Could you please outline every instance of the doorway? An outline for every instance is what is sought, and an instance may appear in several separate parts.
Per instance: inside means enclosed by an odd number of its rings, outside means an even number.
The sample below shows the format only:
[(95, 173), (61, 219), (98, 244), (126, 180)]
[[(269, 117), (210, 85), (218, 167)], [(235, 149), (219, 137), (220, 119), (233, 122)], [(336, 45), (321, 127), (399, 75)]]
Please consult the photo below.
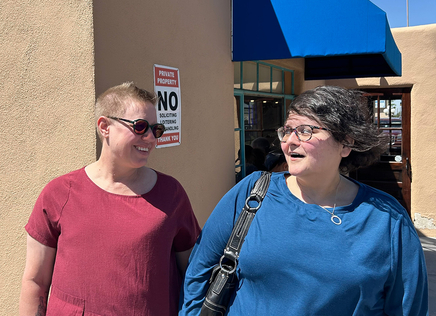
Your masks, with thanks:
[(412, 173), (410, 157), (411, 146), (410, 145), (410, 121), (411, 103), (410, 96), (411, 88), (403, 88), (399, 89), (378, 89), (364, 90), (365, 94), (368, 98), (368, 105), (373, 117), (373, 121), (377, 128), (387, 135), (389, 140), (388, 149), (380, 158), (378, 162), (366, 168), (359, 169), (350, 173), (350, 177), (383, 191), (395, 197), (406, 209), (409, 215), (411, 214), (411, 191)]
[[(293, 93), (294, 89), (294, 71), (289, 69), (259, 61), (247, 61), (245, 62), (234, 62), (234, 121), (235, 143), (235, 181), (237, 182), (254, 170), (259, 170), (256, 164), (263, 159), (258, 149), (262, 150), (264, 155), (267, 153), (268, 149), (278, 145), (276, 131), (283, 123), (284, 118), (286, 114), (286, 108), (294, 97)], [(253, 140), (255, 143), (257, 148), (253, 148)], [(252, 168), (254, 163), (256, 168)]]
[(282, 96), (268, 95), (267, 96), (253, 95), (235, 94), (234, 104), (235, 108), (235, 179), (237, 183), (244, 177), (254, 171), (259, 170), (264, 170), (264, 164), (266, 156), (271, 149), (280, 148), (276, 130), (283, 124), (286, 107), (284, 106), (291, 101)]

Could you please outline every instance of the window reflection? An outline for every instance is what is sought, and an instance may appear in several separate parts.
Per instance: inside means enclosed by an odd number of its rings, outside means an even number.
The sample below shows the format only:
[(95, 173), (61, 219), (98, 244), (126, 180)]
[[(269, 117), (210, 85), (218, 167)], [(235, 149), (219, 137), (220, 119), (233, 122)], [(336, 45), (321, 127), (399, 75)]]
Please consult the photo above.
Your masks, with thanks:
[[(375, 97), (371, 99), (374, 121), (374, 123), (382, 132), (388, 136), (389, 142), (389, 146), (386, 155), (389, 156), (394, 156), (401, 155), (402, 137), (402, 103), (401, 99), (387, 98)], [(392, 160), (392, 159), (384, 157), (384, 160)]]

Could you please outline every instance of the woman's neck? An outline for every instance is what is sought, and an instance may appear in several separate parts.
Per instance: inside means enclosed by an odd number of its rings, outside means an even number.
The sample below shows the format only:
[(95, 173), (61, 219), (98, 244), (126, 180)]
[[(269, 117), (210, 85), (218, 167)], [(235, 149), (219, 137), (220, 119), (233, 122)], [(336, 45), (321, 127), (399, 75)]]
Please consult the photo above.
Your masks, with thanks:
[(357, 195), (359, 190), (359, 186), (345, 177), (337, 173), (336, 175), (329, 178), (325, 177), (322, 181), (314, 179), (311, 181), (305, 181), (296, 177), (289, 175), (286, 181), (288, 187), (292, 194), (302, 201), (309, 204), (315, 204), (326, 207), (342, 206), (348, 205), (352, 203)]
[(323, 180), (318, 179), (314, 179), (310, 180), (302, 179), (291, 175), (287, 179), (287, 183), (288, 187), (293, 194), (298, 198), (304, 202), (310, 204), (315, 204), (328, 207), (333, 207), (336, 203), (338, 193), (341, 189), (341, 175), (337, 173), (329, 177), (325, 177)]
[(89, 178), (99, 187), (108, 192), (123, 195), (141, 195), (150, 191), (154, 186), (157, 180), (157, 175), (155, 171), (146, 167), (136, 168), (138, 169), (116, 167), (110, 164), (104, 163), (99, 160), (87, 166), (85, 170)]

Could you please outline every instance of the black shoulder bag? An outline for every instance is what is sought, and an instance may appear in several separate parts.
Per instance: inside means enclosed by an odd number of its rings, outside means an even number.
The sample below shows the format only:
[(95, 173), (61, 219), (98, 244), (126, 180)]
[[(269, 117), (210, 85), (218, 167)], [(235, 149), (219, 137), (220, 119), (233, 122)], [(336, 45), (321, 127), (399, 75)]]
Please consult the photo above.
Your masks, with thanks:
[[(256, 182), (249, 196), (246, 200), (245, 205), (233, 229), (223, 254), (218, 264), (213, 268), (211, 277), (209, 281), (210, 285), (201, 309), (200, 316), (223, 316), (225, 313), (232, 295), (238, 283), (237, 277), (235, 273), (238, 264), (238, 260), (241, 248), (249, 228), (256, 213), (260, 207), (268, 189), (271, 176), (270, 172), (263, 172), (261, 176)], [(254, 207), (249, 206), (249, 201), (256, 201), (257, 205)]]

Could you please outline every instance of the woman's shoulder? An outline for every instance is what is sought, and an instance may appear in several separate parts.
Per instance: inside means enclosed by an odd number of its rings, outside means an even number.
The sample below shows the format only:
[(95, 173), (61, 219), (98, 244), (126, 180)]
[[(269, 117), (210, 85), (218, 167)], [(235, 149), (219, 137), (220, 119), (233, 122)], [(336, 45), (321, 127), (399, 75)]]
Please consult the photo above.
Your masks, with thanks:
[(82, 167), (81, 169), (73, 171), (63, 175), (57, 177), (48, 182), (42, 190), (37, 199), (36, 206), (40, 206), (41, 208), (55, 210), (61, 209), (66, 202), (69, 198), (71, 192), (71, 188), (74, 186), (86, 191), (83, 184), (84, 181), (79, 179), (84, 177), (85, 173), (84, 169)]
[(180, 182), (174, 177), (168, 174), (152, 169), (157, 175), (157, 180), (153, 190), (164, 190), (170, 192), (176, 192), (180, 191), (185, 192), (185, 190)]
[(84, 179), (85, 173), (84, 167), (81, 168), (56, 177), (48, 182), (44, 189), (45, 190), (57, 190), (65, 188), (69, 188), (72, 184), (74, 182), (80, 181), (81, 183)]
[(254, 171), (245, 177), (240, 181), (233, 187), (233, 190), (239, 190), (237, 191), (248, 189), (248, 188), (252, 188), (257, 180), (260, 178), (263, 172), (264, 171)]
[(255, 171), (241, 180), (242, 181), (238, 182), (236, 186), (240, 186), (253, 187), (257, 180), (259, 180), (261, 176), (265, 173), (270, 174), (270, 183), (276, 183), (279, 181), (283, 180), (287, 173), (288, 175), (289, 173), (288, 171), (280, 172), (275, 172), (259, 171)]
[(395, 217), (400, 217), (408, 216), (407, 212), (403, 206), (396, 198), (389, 194), (381, 190), (366, 184), (358, 181), (354, 179), (348, 178), (350, 180), (355, 183), (359, 186), (359, 191), (355, 202), (356, 202), (362, 205), (370, 205), (378, 210), (383, 212), (387, 212)]
[(227, 195), (235, 195), (239, 198), (240, 197), (245, 198), (250, 195), (251, 190), (253, 189), (256, 183), (264, 173), (270, 174), (268, 186), (268, 191), (273, 187), (277, 187), (282, 179), (283, 179), (286, 172), (272, 172), (260, 171), (256, 171), (245, 177), (239, 182), (229, 191)]
[(154, 169), (150, 169), (153, 170), (157, 175), (158, 182), (159, 181), (164, 182), (168, 184), (179, 185), (181, 185), (179, 181), (174, 177), (170, 175)]

